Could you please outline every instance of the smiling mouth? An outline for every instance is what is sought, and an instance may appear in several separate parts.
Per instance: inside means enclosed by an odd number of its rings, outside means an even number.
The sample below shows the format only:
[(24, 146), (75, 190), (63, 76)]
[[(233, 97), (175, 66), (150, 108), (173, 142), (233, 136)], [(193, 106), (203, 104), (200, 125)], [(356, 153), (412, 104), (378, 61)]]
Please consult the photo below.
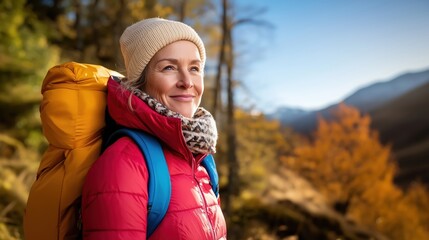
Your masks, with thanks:
[(181, 101), (186, 102), (191, 101), (193, 100), (195, 96), (191, 95), (174, 95), (170, 97), (174, 99), (177, 101)]

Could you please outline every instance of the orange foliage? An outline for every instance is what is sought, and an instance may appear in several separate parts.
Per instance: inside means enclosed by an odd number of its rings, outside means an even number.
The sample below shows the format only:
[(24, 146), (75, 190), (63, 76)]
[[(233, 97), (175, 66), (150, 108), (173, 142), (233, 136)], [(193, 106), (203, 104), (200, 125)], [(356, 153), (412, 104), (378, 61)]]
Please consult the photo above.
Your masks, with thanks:
[(294, 157), (288, 157), (285, 161), (289, 168), (293, 169), (311, 182), (326, 198), (334, 206), (342, 205), (344, 214), (351, 219), (359, 223), (381, 232), (392, 239), (429, 239), (429, 195), (426, 189), (418, 184), (412, 186), (406, 194), (392, 183), (396, 167), (390, 159), (391, 152), (389, 146), (384, 146), (380, 143), (376, 132), (370, 129), (370, 117), (361, 115), (357, 109), (341, 103), (334, 113), (335, 121), (328, 121), (323, 118), (319, 119), (319, 125), (313, 142), (306, 143), (295, 148)]
[(319, 121), (319, 126), (316, 132), (314, 142), (295, 148), (296, 158), (288, 159), (288, 165), (310, 181), (326, 196), (329, 202), (333, 204), (349, 202), (364, 195), (367, 190), (373, 186), (375, 182), (389, 180), (393, 179), (395, 166), (389, 161), (390, 155), (390, 148), (380, 144), (376, 133), (370, 129), (370, 120), (369, 116), (362, 116), (357, 109), (341, 104), (334, 114), (336, 121), (329, 122), (321, 118)]

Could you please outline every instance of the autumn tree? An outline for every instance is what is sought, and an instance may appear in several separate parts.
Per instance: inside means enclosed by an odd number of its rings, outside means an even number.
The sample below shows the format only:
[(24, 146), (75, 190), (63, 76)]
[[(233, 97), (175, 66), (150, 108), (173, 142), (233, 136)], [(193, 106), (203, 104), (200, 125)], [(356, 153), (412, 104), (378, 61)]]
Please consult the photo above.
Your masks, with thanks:
[[(240, 39), (237, 33), (238, 27), (248, 25), (258, 25), (260, 28), (266, 22), (257, 19), (258, 13), (250, 12), (254, 15), (239, 15), (233, 1), (227, 0), (222, 0), (221, 3), (220, 25), (221, 29), (219, 43), (219, 51), (213, 87), (212, 106), (211, 110), (214, 116), (218, 118), (218, 123), (226, 136), (225, 142), (227, 150), (225, 156), (228, 162), (228, 184), (225, 192), (227, 196), (224, 202), (226, 216), (231, 215), (232, 205), (235, 197), (240, 195), (241, 189), (241, 182), (239, 174), (241, 166), (238, 159), (238, 151), (239, 147), (237, 143), (238, 130), (238, 126), (235, 115), (237, 106), (236, 99), (236, 90), (240, 80), (236, 73), (238, 64), (238, 52), (236, 46)], [(222, 117), (221, 113), (224, 113)]]
[(367, 226), (384, 234), (393, 240), (424, 239), (429, 239), (428, 216), (427, 204), (429, 203), (429, 195), (426, 189), (420, 184), (414, 184), (405, 192), (393, 184), (393, 181), (381, 181), (374, 182), (373, 186), (367, 190), (360, 200), (354, 203), (349, 212), (349, 217), (359, 223)]
[(118, 1), (114, 0), (90, 0), (86, 1), (74, 0), (58, 0), (54, 1), (34, 0), (30, 1), (26, 0), (28, 5), (42, 22), (50, 26), (51, 31), (48, 36), (50, 43), (60, 47), (62, 51), (62, 61), (77, 61), (93, 63), (98, 63), (114, 69), (123, 67), (118, 65), (121, 61), (121, 56), (118, 43), (120, 36), (125, 28), (129, 25), (143, 18), (156, 17), (166, 17), (172, 12), (172, 8), (167, 6), (162, 5), (162, 1), (152, 0), (122, 0)]
[(57, 48), (50, 46), (46, 36), (48, 29), (42, 22), (38, 20), (35, 14), (25, 7), (25, 0), (5, 0), (0, 2), (0, 111), (2, 116), (0, 120), (0, 239), (9, 240), (22, 239), (22, 217), (24, 213), (29, 187), (34, 180), (38, 164), (38, 155), (37, 151), (44, 143), (41, 132), (38, 111), (39, 102), (41, 98), (40, 93), (40, 84), (48, 68), (58, 61), (59, 52)]
[[(246, 239), (249, 237), (255, 237), (256, 232), (262, 231), (263, 227), (260, 223), (260, 228), (254, 228), (250, 227), (254, 222), (240, 213), (249, 207), (249, 202), (256, 202), (265, 197), (269, 187), (269, 179), (274, 172), (278, 171), (281, 164), (279, 156), (287, 152), (292, 151), (292, 146), (290, 141), (291, 135), (284, 133), (279, 121), (269, 120), (263, 115), (264, 114), (236, 109), (235, 115), (237, 140), (237, 161), (241, 168), (235, 170), (238, 177), (241, 191), (236, 195), (231, 203), (231, 212), (228, 219), (228, 236), (232, 239)], [(228, 172), (229, 160), (226, 156), (225, 142), (227, 142), (227, 136), (221, 132), (220, 135), (220, 144), (217, 155), (218, 169), (220, 173)], [(220, 184), (222, 189), (221, 194), (229, 183), (228, 175), (222, 174)]]
[(240, 166), (239, 173), (240, 184), (243, 189), (240, 196), (245, 199), (256, 197), (262, 197), (267, 189), (268, 183), (268, 179), (271, 173), (276, 171), (280, 164), (279, 155), (291, 147), (285, 138), (291, 137), (282, 134), (281, 124), (277, 121), (266, 119), (264, 115), (260, 113), (250, 113), (240, 110), (236, 110), (237, 136), (237, 153)]
[(413, 182), (406, 191), (405, 199), (409, 205), (415, 206), (415, 207), (420, 213), (421, 218), (420, 220), (422, 225), (429, 231), (429, 193), (428, 189), (426, 186), (419, 182)]
[(38, 21), (34, 13), (28, 10), (25, 6), (25, 0), (6, 0), (0, 2), (0, 103), (0, 109), (2, 116), (0, 123), (0, 131), (11, 135), (26, 143), (30, 147), (37, 148), (41, 142), (40, 121), (38, 115), (38, 105), (41, 98), (40, 91), (40, 84), (48, 68), (58, 60), (59, 52), (57, 48), (50, 46), (46, 37), (47, 29), (42, 22)]
[(296, 156), (287, 158), (286, 162), (289, 168), (293, 169), (306, 178), (321, 192), (335, 209), (350, 219), (378, 231), (395, 240), (410, 239), (425, 239), (429, 237), (427, 212), (427, 205), (429, 200), (428, 193), (422, 185), (416, 184), (406, 192), (394, 185), (395, 164), (391, 160), (390, 147), (381, 145), (376, 132), (370, 129), (370, 116), (361, 115), (357, 109), (341, 103), (338, 108), (333, 112), (334, 120), (330, 121), (321, 118), (313, 141), (297, 147), (294, 152)]
[(314, 141), (306, 145), (300, 146), (295, 149), (296, 157), (287, 159), (288, 166), (293, 169), (306, 178), (318, 188), (327, 198), (330, 203), (340, 212), (344, 214), (348, 212), (350, 205), (354, 202), (360, 200), (365, 193), (376, 183), (383, 181), (391, 181), (394, 175), (395, 170), (395, 166), (390, 160), (390, 148), (380, 144), (376, 132), (370, 129), (370, 117), (361, 115), (357, 109), (344, 104), (340, 104), (333, 114), (336, 120), (330, 122), (320, 117), (318, 128), (315, 134)]

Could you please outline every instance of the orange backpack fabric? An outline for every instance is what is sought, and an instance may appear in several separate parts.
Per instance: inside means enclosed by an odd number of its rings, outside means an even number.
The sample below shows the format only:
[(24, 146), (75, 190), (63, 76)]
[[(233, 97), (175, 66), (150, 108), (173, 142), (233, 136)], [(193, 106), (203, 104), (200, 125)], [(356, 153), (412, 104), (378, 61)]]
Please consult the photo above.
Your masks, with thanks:
[(30, 191), (24, 221), (24, 232), (26, 240), (38, 240), (77, 239), (81, 233), (78, 227), (78, 222), (81, 191), (87, 172), (92, 164), (98, 157), (100, 153), (103, 129), (105, 125), (104, 119), (106, 104), (107, 79), (112, 75), (121, 76), (120, 74), (98, 65), (70, 62), (53, 67), (49, 70), (42, 84), (43, 99), (40, 106), (40, 113), (44, 135), (48, 141), (49, 145), (41, 160), (36, 179)]

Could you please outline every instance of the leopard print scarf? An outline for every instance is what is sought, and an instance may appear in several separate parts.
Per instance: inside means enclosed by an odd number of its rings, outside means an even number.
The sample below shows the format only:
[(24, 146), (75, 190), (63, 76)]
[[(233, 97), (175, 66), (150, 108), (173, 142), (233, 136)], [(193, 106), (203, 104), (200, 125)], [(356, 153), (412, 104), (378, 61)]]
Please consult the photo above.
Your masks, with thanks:
[(150, 107), (155, 111), (160, 114), (167, 117), (172, 117), (181, 119), (183, 136), (185, 140), (187, 146), (193, 154), (214, 154), (216, 151), (216, 144), (218, 135), (217, 132), (216, 124), (212, 115), (208, 111), (203, 108), (199, 107), (196, 112), (192, 118), (187, 118), (180, 114), (169, 109), (163, 104), (143, 91), (137, 89), (133, 91), (133, 94), (143, 100)]

